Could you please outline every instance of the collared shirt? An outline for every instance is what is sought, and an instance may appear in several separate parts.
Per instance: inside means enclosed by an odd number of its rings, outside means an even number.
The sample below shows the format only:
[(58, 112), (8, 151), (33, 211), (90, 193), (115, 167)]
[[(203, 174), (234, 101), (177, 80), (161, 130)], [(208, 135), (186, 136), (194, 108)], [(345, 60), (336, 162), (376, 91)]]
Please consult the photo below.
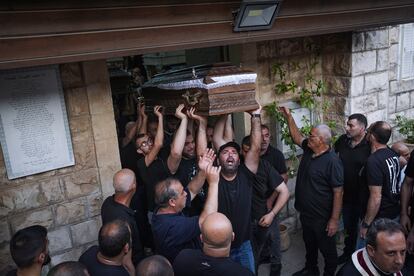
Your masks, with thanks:
[(364, 138), (358, 145), (352, 146), (352, 139), (345, 134), (338, 138), (334, 146), (335, 150), (342, 162), (344, 171), (344, 191), (343, 200), (344, 204), (359, 204), (359, 197), (357, 196), (361, 191), (361, 187), (366, 184), (366, 181), (360, 176), (361, 170), (366, 163), (371, 151), (368, 141)]
[(332, 150), (328, 150), (320, 155), (313, 157), (313, 152), (308, 146), (308, 141), (306, 138), (301, 145), (304, 152), (302, 159), (299, 166), (295, 191), (295, 207), (303, 216), (320, 219), (329, 220), (332, 212), (333, 204), (333, 188), (343, 186), (343, 169), (342, 164), (339, 158)]

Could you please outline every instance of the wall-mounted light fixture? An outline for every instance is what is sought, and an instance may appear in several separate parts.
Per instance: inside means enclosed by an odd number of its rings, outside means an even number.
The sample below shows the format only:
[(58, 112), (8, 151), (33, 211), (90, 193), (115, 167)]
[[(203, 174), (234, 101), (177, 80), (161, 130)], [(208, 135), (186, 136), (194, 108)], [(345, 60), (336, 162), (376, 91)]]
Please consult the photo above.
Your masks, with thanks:
[(282, 0), (243, 0), (241, 4), (240, 8), (236, 13), (236, 18), (234, 22), (234, 32), (271, 29), (271, 28), (280, 8)]

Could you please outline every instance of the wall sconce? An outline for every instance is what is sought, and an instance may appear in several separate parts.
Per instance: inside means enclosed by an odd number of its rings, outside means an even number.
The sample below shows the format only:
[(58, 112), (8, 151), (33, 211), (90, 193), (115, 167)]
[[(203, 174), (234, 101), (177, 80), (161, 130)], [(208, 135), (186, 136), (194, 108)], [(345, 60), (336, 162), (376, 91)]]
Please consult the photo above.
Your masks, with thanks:
[(241, 4), (240, 9), (236, 12), (233, 31), (236, 32), (256, 30), (263, 30), (271, 28), (280, 8), (282, 0), (243, 0)]

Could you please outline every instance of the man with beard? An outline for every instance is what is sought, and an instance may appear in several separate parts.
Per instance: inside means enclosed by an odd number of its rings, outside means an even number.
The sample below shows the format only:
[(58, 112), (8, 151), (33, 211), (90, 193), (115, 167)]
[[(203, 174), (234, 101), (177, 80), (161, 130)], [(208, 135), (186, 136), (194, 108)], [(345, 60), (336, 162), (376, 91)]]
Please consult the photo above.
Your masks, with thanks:
[(304, 152), (299, 166), (295, 190), (295, 207), (300, 213), (300, 219), (303, 230), (303, 239), (305, 243), (306, 253), (306, 263), (303, 269), (293, 274), (293, 276), (305, 276), (319, 275), (319, 270), (317, 265), (318, 253), (320, 249), (325, 261), (324, 276), (334, 276), (337, 265), (337, 255), (335, 235), (338, 229), (340, 213), (342, 205), (343, 183), (343, 169), (342, 164), (337, 155), (332, 151), (330, 146), (331, 140), (331, 131), (329, 127), (325, 125), (317, 125), (311, 129), (309, 137), (306, 139), (298, 128), (289, 109), (281, 106), (280, 111), (286, 119), (288, 124), (290, 134), (295, 144), (301, 146)]
[(346, 134), (341, 135), (335, 144), (335, 151), (343, 163), (344, 171), (344, 189), (342, 213), (342, 217), (346, 233), (344, 250), (342, 255), (338, 259), (339, 264), (345, 263), (351, 256), (355, 249), (358, 231), (358, 225), (361, 207), (359, 195), (362, 187), (365, 183), (360, 176), (360, 172), (371, 152), (369, 144), (365, 137), (367, 124), (367, 120), (364, 115), (356, 113), (349, 116), (346, 125)]
[[(255, 271), (255, 265), (251, 242), (250, 243), (251, 230), (250, 219), (252, 199), (252, 186), (259, 162), (261, 132), (260, 128), (261, 122), (260, 116), (261, 108), (251, 112), (251, 146), (246, 155), (244, 164), (240, 164), (240, 146), (234, 142), (229, 142), (220, 146), (218, 152), (218, 161), (222, 168), (220, 176), (218, 203), (218, 212), (222, 213), (228, 217), (232, 224), (235, 232), (235, 239), (232, 244), (232, 248), (230, 254), (231, 259), (246, 267), (254, 273)], [(216, 128), (214, 136), (223, 137), (224, 132), (216, 133)]]
[[(182, 158), (175, 177), (179, 179), (182, 185), (185, 187), (192, 181), (204, 181), (204, 178), (195, 178), (199, 170), (197, 166), (197, 156), (201, 156), (207, 148), (207, 139), (206, 134), (207, 122), (207, 118), (195, 114), (195, 108), (192, 108), (187, 111), (187, 116), (198, 123), (197, 136), (196, 142), (195, 143), (193, 134), (187, 130), (187, 134), (182, 153)], [(184, 214), (191, 216), (200, 215), (206, 198), (206, 193), (204, 187), (202, 187), (199, 192), (193, 200), (190, 207), (186, 207), (183, 211)]]
[(367, 230), (372, 222), (378, 218), (387, 218), (395, 220), (399, 220), (400, 210), (400, 192), (399, 181), (400, 167), (398, 155), (386, 145), (392, 135), (392, 128), (386, 121), (377, 121), (370, 126), (367, 132), (367, 138), (371, 148), (371, 154), (368, 158), (363, 174), (366, 178), (367, 184), (363, 193), (364, 201), (362, 206), (364, 209), (361, 215), (361, 220), (360, 231), (357, 243), (357, 250), (365, 246), (365, 237)]
[(15, 233), (10, 242), (10, 252), (13, 260), (17, 266), (17, 269), (10, 271), (6, 276), (13, 276), (17, 275), (22, 276), (41, 276), (42, 267), (50, 262), (50, 258), (48, 248), (47, 229), (44, 227), (39, 225), (35, 225), (20, 230)]

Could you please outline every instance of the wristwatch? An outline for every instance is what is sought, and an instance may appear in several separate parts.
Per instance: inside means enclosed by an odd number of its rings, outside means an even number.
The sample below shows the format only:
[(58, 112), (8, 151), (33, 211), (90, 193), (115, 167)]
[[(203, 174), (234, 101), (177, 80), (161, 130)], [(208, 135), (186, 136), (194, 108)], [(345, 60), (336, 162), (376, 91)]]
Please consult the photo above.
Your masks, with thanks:
[(361, 226), (362, 228), (366, 228), (366, 229), (370, 227), (371, 226), (364, 221), (362, 221)]
[(259, 117), (260, 119), (261, 115), (262, 114), (253, 114), (253, 117)]

